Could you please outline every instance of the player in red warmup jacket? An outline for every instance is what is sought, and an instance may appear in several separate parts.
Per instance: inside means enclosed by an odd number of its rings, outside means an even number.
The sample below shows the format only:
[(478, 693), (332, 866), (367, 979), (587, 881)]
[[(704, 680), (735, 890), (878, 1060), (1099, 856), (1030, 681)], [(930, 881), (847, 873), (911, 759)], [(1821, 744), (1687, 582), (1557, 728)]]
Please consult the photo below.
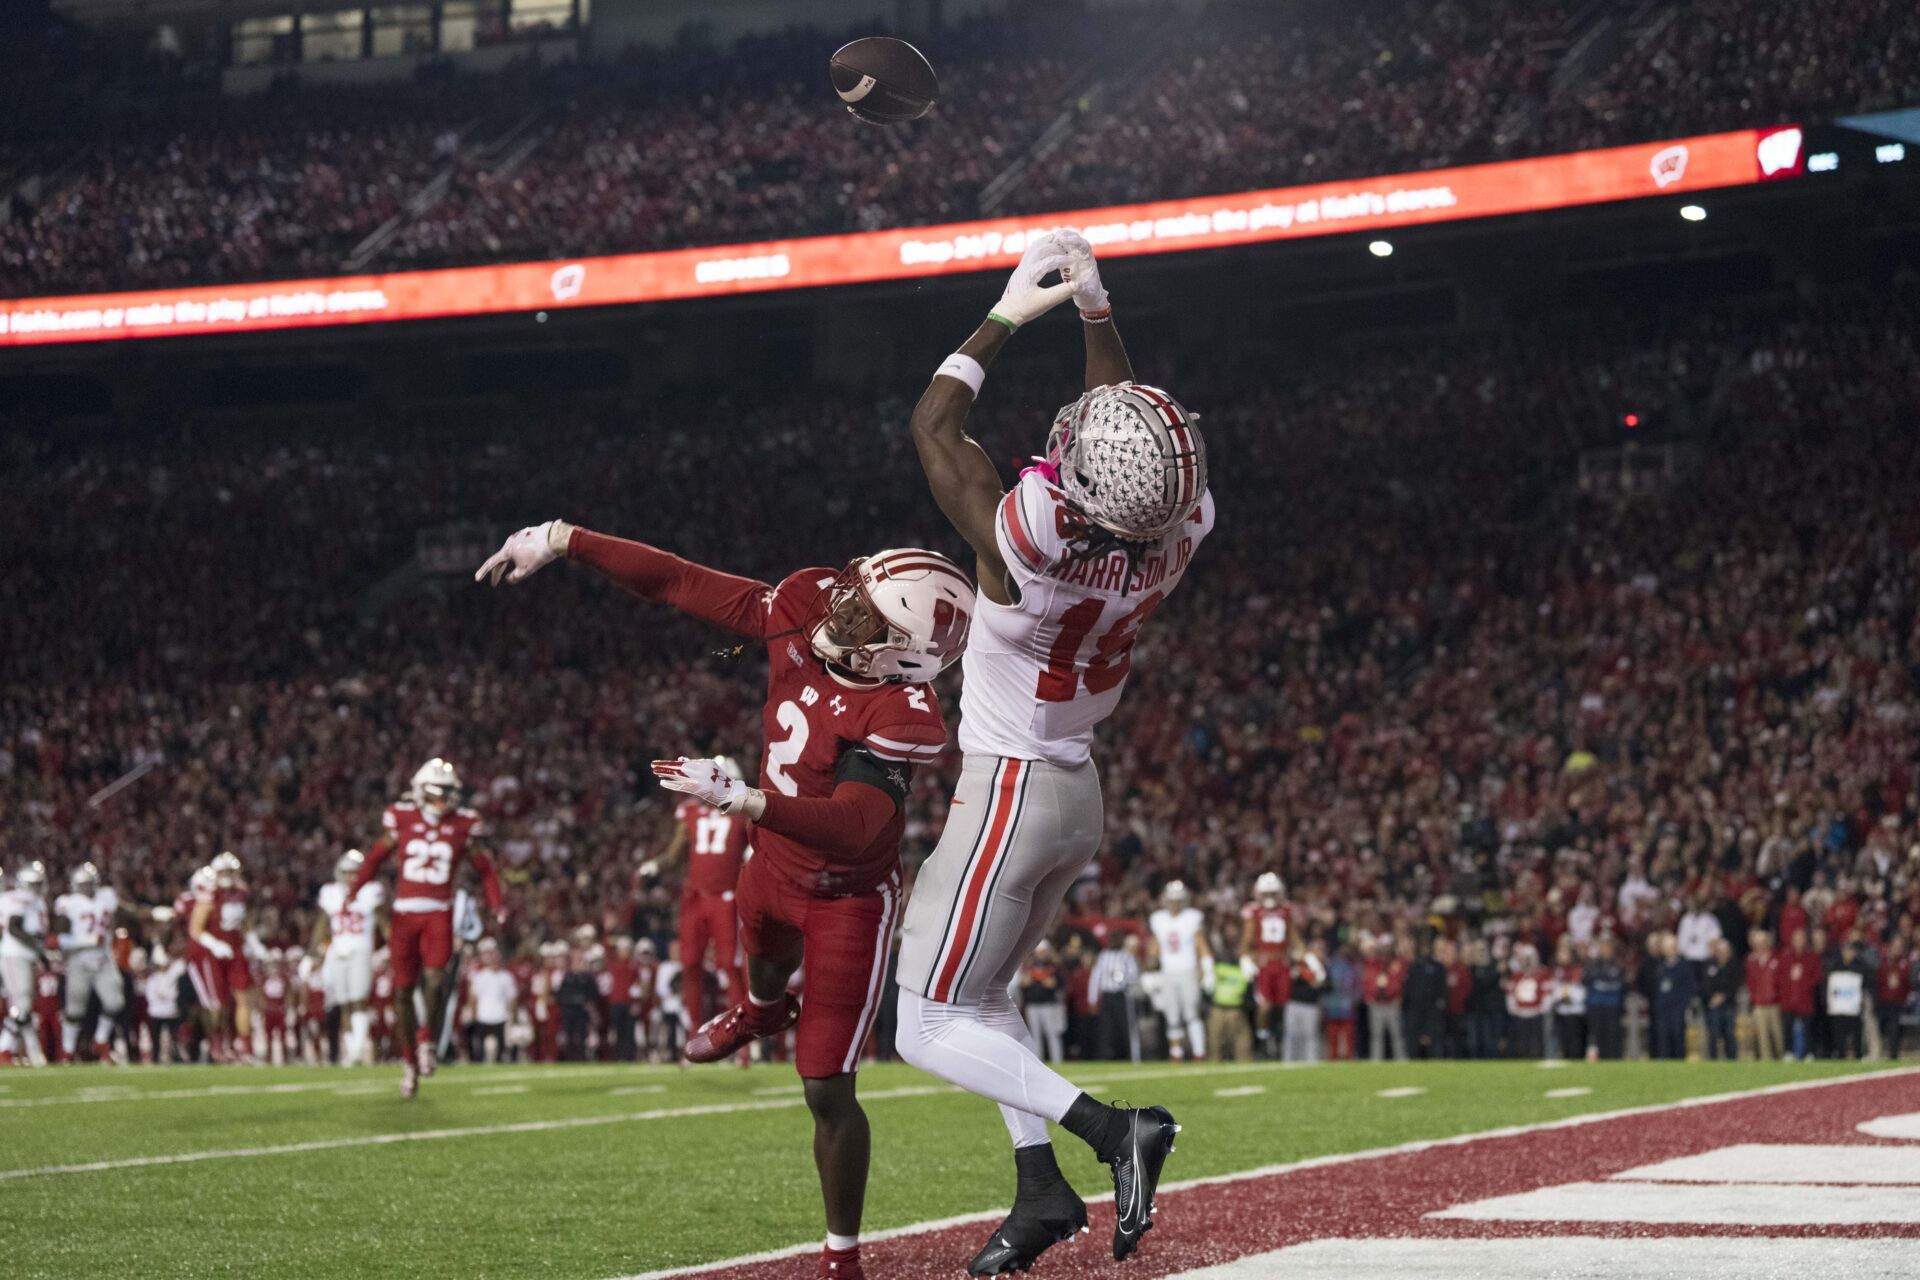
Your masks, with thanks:
[[(680, 956), (684, 969), (682, 991), (689, 1025), (697, 1029), (705, 1021), (704, 984), (699, 979), (711, 946), (715, 969), (727, 976), (729, 995), (737, 1001), (744, 987), (744, 975), (737, 962), (738, 942), (735, 896), (740, 871), (750, 853), (751, 824), (744, 815), (720, 813), (690, 798), (676, 806), (674, 836), (662, 857), (646, 862), (638, 869), (643, 877), (657, 877), (687, 852), (690, 860), (682, 889), (679, 923)], [(731, 778), (743, 777), (738, 765), (729, 757), (719, 756), (716, 761)]]
[[(413, 776), (410, 799), (390, 805), (383, 814), (384, 831), (369, 851), (346, 895), (352, 902), (389, 856), (401, 855), (391, 902), (389, 947), (398, 1040), (396, 1051), (403, 1065), (402, 1097), (414, 1097), (420, 1079), (435, 1073), (434, 1032), (443, 1025), (448, 992), (444, 976), (453, 948), (453, 913), (456, 873), (464, 860), (480, 874), (488, 904), (497, 921), (504, 921), (503, 896), (493, 857), (483, 846), (484, 827), (478, 813), (457, 806), (462, 784), (453, 765), (436, 757), (421, 767)], [(426, 1017), (423, 1025), (416, 1018), (414, 989), (422, 985)]]
[[(899, 846), (912, 767), (936, 759), (948, 738), (937, 698), (928, 685), (964, 648), (974, 606), (973, 584), (959, 568), (938, 553), (904, 548), (859, 558), (840, 571), (807, 568), (774, 585), (713, 571), (654, 548), (554, 522), (515, 533), (475, 576), (518, 582), (557, 558), (579, 560), (623, 587), (766, 645), (769, 662), (760, 786), (751, 787), (708, 758), (654, 762), (662, 784), (725, 816), (742, 816), (754, 824), (753, 853), (740, 875), (735, 903), (747, 962), (747, 998), (695, 1030), (685, 1050), (692, 1062), (720, 1062), (757, 1039), (797, 1026), (796, 1064), (812, 1115), (828, 1232), (819, 1274), (839, 1280), (861, 1280), (858, 1235), (869, 1162), (869, 1129), (855, 1094), (855, 1072), (881, 1002), (888, 952), (900, 905)], [(802, 972), (804, 1000), (787, 993), (794, 973)], [(695, 982), (695, 961), (685, 955), (685, 991)]]

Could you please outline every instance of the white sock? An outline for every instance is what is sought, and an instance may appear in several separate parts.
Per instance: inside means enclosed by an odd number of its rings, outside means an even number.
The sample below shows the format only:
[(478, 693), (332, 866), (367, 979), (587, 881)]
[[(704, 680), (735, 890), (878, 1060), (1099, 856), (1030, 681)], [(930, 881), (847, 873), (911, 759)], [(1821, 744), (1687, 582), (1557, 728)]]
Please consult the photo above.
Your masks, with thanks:
[(826, 1244), (828, 1249), (839, 1251), (858, 1249), (859, 1241), (858, 1235), (841, 1236), (829, 1231), (826, 1236)]
[[(1030, 1029), (1014, 1004), (1010, 995), (1004, 988), (996, 988), (994, 992), (983, 998), (979, 1010), (980, 1021), (985, 1026), (1009, 1036), (1038, 1058), (1038, 1049)], [(1002, 1105), (1000, 1111), (1015, 1148), (1044, 1145), (1050, 1142), (1046, 1120), (1027, 1111)]]
[(1204, 1022), (1196, 1019), (1189, 1024), (1188, 1035), (1193, 1054), (1197, 1058), (1204, 1058), (1206, 1051), (1206, 1036)]
[(61, 1037), (63, 1051), (68, 1056), (72, 1056), (77, 1046), (79, 1034), (80, 1024), (76, 1021), (63, 1019)]
[(10, 1020), (0, 1027), (0, 1052), (15, 1052), (18, 1048), (19, 1042)]
[(1000, 1029), (987, 1025), (979, 1007), (941, 1004), (904, 989), (899, 994), (896, 1045), (902, 1057), (911, 1064), (978, 1095), (1041, 1119), (1061, 1120), (1082, 1090), (1046, 1066), (1027, 1044)]
[(753, 1005), (763, 1008), (770, 1007), (783, 1001), (785, 996), (784, 992), (775, 998), (763, 1000), (749, 990), (748, 997)]
[(371, 1020), (370, 1010), (363, 1009), (352, 1012), (349, 1016), (349, 1046), (343, 1046), (343, 1058), (351, 1065), (359, 1065), (363, 1063), (369, 1039)]

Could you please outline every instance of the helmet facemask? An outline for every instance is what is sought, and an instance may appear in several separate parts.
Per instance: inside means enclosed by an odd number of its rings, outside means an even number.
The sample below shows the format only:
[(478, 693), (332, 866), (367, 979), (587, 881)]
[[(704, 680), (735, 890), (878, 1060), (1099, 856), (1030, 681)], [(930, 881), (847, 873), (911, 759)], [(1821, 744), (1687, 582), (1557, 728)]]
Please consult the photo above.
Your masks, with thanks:
[(856, 676), (867, 678), (876, 651), (901, 641), (874, 604), (862, 580), (863, 559), (857, 558), (847, 565), (823, 591), (824, 611), (809, 633), (809, 643), (821, 659)]
[[(818, 620), (807, 630), (809, 645), (822, 661), (856, 678), (885, 682), (927, 681), (939, 675), (964, 650), (975, 600), (971, 583), (957, 565), (937, 553), (914, 549), (895, 549), (852, 560), (818, 596), (813, 610)], [(877, 590), (886, 604), (874, 598)]]
[(1093, 524), (1086, 542), (1090, 554), (1105, 553), (1117, 545), (1146, 548), (1158, 543), (1193, 513), (1206, 489), (1205, 450), (1196, 419), (1163, 391), (1139, 384), (1124, 383), (1091, 390), (1057, 413), (1048, 439), (1046, 460), (1071, 506)]

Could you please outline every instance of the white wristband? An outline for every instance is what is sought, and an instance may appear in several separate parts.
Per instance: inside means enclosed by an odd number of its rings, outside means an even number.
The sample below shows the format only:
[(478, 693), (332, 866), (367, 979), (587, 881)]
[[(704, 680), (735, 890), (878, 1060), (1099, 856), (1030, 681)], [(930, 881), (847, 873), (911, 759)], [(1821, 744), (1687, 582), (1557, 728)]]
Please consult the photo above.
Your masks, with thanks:
[(985, 369), (975, 358), (958, 352), (947, 357), (934, 376), (948, 376), (966, 384), (974, 395), (978, 396), (984, 383)]

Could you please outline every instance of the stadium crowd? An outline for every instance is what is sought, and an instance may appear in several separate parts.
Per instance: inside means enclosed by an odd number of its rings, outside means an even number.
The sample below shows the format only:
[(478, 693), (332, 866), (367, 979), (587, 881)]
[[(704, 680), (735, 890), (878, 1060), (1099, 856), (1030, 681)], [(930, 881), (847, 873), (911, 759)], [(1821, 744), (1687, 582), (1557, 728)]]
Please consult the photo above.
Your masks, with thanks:
[(889, 130), (855, 126), (828, 94), (818, 67), (840, 36), (808, 30), (751, 38), (730, 49), (635, 48), (603, 61), (545, 67), (525, 62), (485, 76), (431, 64), (414, 83), (349, 89), (283, 83), (254, 98), (227, 100), (210, 83), (118, 94), (106, 71), (76, 77), (87, 51), (71, 32), (42, 36), (1, 100), (22, 103), (17, 124), (0, 120), (0, 177), (47, 176), (0, 224), (0, 291), (11, 295), (331, 273), (378, 228), (397, 218), (370, 265), (393, 268), (588, 254), (936, 222), (979, 214), (983, 189), (1064, 114), (1072, 128), (994, 207), (1021, 213), (1418, 169), (1902, 106), (1920, 100), (1920, 17), (1898, 0), (1782, 5), (1733, 0), (1618, 8), (1618, 56), (1555, 90), (1555, 68), (1596, 8), (1560, 4), (1379, 1), (1302, 13), (1285, 6), (1220, 2), (1192, 15), (1150, 5), (1097, 16), (1051, 4), (957, 24), (931, 42), (945, 98), (929, 120)]
[[(1190, 887), (1211, 941), (1213, 998), (1244, 1018), (1241, 911), (1261, 873), (1282, 877), (1292, 933), (1260, 1027), (1270, 1052), (1675, 1053), (1692, 1018), (1722, 1051), (1726, 1000), (1792, 1052), (1896, 1051), (1920, 930), (1920, 800), (1912, 687), (1920, 640), (1912, 421), (1920, 401), (1913, 304), (1882, 296), (1695, 312), (1314, 352), (1290, 375), (1222, 346), (1141, 355), (1148, 377), (1201, 390), (1223, 520), (1186, 593), (1140, 640), (1130, 695), (1101, 736), (1109, 837), (1025, 988), (1029, 1009), (1054, 1003), (1073, 1052), (1127, 1054), (1164, 973), (1145, 923), (1174, 879)], [(46, 858), (55, 881), (86, 858), (133, 908), (173, 903), (193, 870), (231, 848), (246, 868), (261, 959), (296, 986), (317, 889), (427, 756), (458, 760), (499, 855), (510, 919), (492, 939), (518, 999), (493, 1051), (577, 1055), (625, 1050), (671, 1052), (676, 1004), (675, 878), (639, 874), (673, 826), (645, 764), (660, 755), (755, 751), (756, 661), (713, 653), (715, 636), (571, 573), (505, 595), (405, 571), (418, 529), (476, 519), (500, 529), (556, 514), (766, 578), (902, 540), (945, 545), (905, 446), (905, 400), (700, 389), (635, 401), (575, 394), (528, 406), (365, 407), (262, 427), (256, 418), (86, 445), (20, 432), (0, 454), (0, 537), (16, 550), (0, 588), (10, 639), (0, 658), (0, 848)], [(1576, 484), (1582, 449), (1619, 443), (1622, 397), (1695, 425), (1669, 487), (1632, 496)], [(996, 377), (975, 426), (1005, 459), (1033, 450), (1063, 377), (1037, 358)], [(164, 972), (180, 927), (149, 912), (122, 920), (119, 961)], [(956, 760), (914, 779), (908, 865), (932, 848)], [(718, 476), (752, 476), (753, 519), (738, 519)]]

